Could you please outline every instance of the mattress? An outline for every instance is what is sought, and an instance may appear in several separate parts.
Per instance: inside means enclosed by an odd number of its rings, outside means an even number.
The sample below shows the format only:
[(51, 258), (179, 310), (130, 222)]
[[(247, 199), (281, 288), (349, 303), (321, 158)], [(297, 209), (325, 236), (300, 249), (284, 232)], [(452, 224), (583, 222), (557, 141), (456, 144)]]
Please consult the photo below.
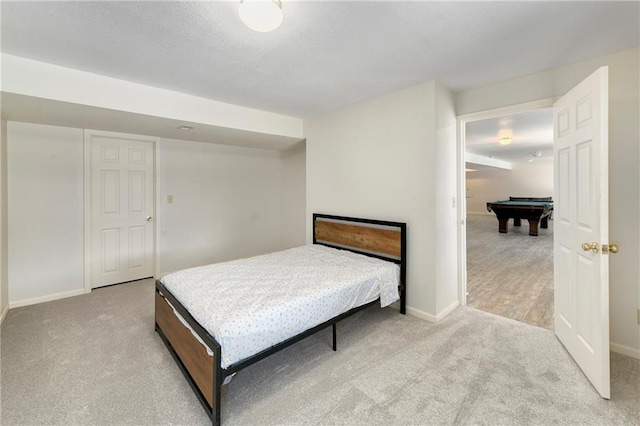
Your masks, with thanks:
[(169, 274), (161, 279), (162, 283), (190, 313), (196, 321), (214, 337), (221, 347), (221, 367), (226, 368), (257, 353), (354, 308), (380, 298), (381, 307), (385, 307), (398, 300), (399, 268), (397, 264), (343, 250), (335, 249), (320, 245), (308, 245), (271, 254), (188, 269)]

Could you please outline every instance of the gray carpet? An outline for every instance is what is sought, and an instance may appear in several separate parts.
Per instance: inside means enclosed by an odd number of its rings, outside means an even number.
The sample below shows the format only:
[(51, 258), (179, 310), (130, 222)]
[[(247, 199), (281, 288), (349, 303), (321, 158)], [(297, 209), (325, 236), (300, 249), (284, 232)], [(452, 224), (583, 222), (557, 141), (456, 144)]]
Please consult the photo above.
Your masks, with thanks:
[[(332, 352), (330, 330), (323, 331), (240, 372), (223, 393), (222, 416), (225, 425), (326, 424), (356, 425), (387, 424), (640, 424), (640, 361), (612, 353), (612, 401), (601, 400), (550, 331), (469, 308), (459, 308), (437, 325), (374, 306), (338, 324), (338, 352)], [(153, 328), (153, 283), (149, 280), (95, 290), (87, 295), (11, 310), (1, 328), (1, 421), (2, 425), (35, 424), (127, 424), (146, 425), (169, 424), (210, 424), (207, 416)]]

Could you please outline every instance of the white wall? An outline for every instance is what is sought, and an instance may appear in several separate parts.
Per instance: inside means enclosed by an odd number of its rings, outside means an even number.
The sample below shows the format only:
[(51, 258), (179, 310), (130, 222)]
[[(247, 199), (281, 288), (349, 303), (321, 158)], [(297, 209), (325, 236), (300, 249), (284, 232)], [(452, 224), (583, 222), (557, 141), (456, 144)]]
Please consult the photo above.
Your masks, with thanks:
[(281, 180), (282, 186), (282, 201), (283, 207), (281, 211), (282, 235), (281, 247), (293, 247), (305, 244), (306, 223), (311, 222), (311, 216), (307, 216), (306, 211), (306, 143), (302, 142), (299, 147), (281, 153), (282, 170)]
[(620, 252), (610, 257), (610, 308), (612, 349), (640, 358), (640, 327), (637, 323), (636, 310), (640, 308), (640, 172), (639, 162), (640, 154), (640, 130), (638, 124), (640, 114), (639, 49), (632, 49), (498, 83), (457, 93), (456, 106), (459, 115), (563, 95), (598, 68), (605, 65), (609, 66), (609, 195), (610, 239), (620, 244)]
[(84, 293), (84, 274), (83, 253), (84, 247), (83, 218), (83, 130), (77, 129), (8, 122), (8, 211), (9, 249), (8, 258), (9, 300), (11, 307)]
[[(512, 170), (484, 167), (478, 167), (476, 171), (466, 172), (467, 214), (479, 214), (496, 215), (486, 210), (486, 203), (494, 201), (507, 199), (511, 196), (532, 197), (553, 197), (553, 159), (539, 159), (532, 162), (512, 162)], [(471, 164), (470, 168), (477, 168)]]
[(7, 122), (3, 120), (0, 123), (0, 324), (5, 317), (8, 310), (9, 303), (8, 292), (8, 211), (7, 209), (8, 205), (7, 166)]
[(455, 198), (457, 193), (456, 130), (455, 98), (451, 92), (440, 84), (435, 83), (435, 139), (436, 149), (434, 159), (435, 203), (435, 234), (436, 248), (435, 253), (436, 305), (435, 312), (438, 320), (449, 312), (459, 304), (457, 293), (458, 289), (457, 234), (457, 202)]
[[(161, 244), (163, 273), (194, 266), (266, 253), (284, 248), (281, 236), (286, 224), (282, 223), (283, 207), (283, 170), (281, 152), (163, 139), (161, 145), (162, 240)], [(167, 204), (167, 195), (174, 195), (174, 204)], [(299, 232), (298, 239), (304, 238), (304, 228)]]
[[(434, 82), (429, 82), (304, 121), (304, 129), (307, 140), (307, 217), (314, 213), (322, 213), (406, 222), (408, 230), (407, 306), (410, 313), (434, 320), (437, 316), (439, 303), (436, 299), (437, 290), (436, 273), (437, 229), (435, 204), (444, 198), (449, 206), (455, 193), (455, 173), (452, 193), (447, 195), (450, 185), (443, 186), (442, 193), (436, 193), (436, 151), (439, 146), (438, 142), (450, 143), (455, 159), (455, 138), (448, 126), (455, 120), (446, 104), (446, 90)], [(447, 273), (455, 296), (457, 277), (455, 267)], [(311, 242), (311, 223), (307, 224), (307, 240)], [(439, 102), (443, 102), (442, 116), (438, 116)], [(455, 244), (455, 232), (451, 244)]]
[[(291, 153), (166, 139), (160, 139), (158, 146), (160, 156), (161, 226), (161, 266), (163, 272), (282, 249), (304, 241), (304, 217), (304, 180), (288, 182), (287, 177), (299, 176), (304, 169), (304, 153), (297, 151)], [(79, 129), (23, 123), (8, 122), (9, 214), (9, 304), (13, 307), (84, 293), (83, 129)], [(167, 204), (167, 194), (174, 195), (174, 204)], [(296, 218), (284, 223), (283, 217)]]

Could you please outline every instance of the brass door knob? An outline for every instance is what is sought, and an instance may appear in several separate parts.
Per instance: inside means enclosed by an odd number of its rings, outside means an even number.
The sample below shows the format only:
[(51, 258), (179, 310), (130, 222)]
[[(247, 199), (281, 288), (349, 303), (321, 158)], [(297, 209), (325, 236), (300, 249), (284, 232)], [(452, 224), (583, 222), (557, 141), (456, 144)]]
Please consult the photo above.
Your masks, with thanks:
[(146, 219), (147, 222), (151, 222), (152, 220), (152, 216), (147, 216)]
[(591, 251), (595, 253), (598, 253), (599, 249), (599, 245), (597, 242), (589, 243), (587, 242), (582, 244), (582, 249), (585, 251)]
[(610, 244), (609, 247), (609, 252), (613, 254), (615, 254), (619, 252), (619, 246), (616, 244)]

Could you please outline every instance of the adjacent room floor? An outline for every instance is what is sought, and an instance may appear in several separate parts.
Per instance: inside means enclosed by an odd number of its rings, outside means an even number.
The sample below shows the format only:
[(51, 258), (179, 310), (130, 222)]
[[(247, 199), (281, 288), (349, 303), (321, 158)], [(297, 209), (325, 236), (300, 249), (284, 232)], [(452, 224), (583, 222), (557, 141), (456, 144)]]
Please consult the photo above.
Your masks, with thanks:
[(520, 227), (513, 227), (513, 220), (509, 221), (508, 233), (502, 235), (498, 231), (498, 222), (495, 215), (467, 215), (467, 305), (488, 312), (548, 329), (553, 329), (553, 221), (549, 221), (549, 229), (540, 228), (538, 236), (528, 236), (529, 225), (524, 219)]

